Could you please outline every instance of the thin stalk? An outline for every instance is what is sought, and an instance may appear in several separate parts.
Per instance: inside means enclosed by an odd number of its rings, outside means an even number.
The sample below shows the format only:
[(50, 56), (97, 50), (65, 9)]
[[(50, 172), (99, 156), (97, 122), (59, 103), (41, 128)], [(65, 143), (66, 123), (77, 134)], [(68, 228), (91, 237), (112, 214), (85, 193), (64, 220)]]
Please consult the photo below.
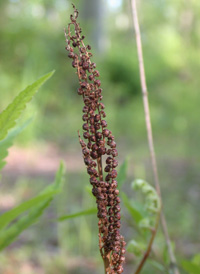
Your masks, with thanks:
[[(110, 268), (110, 253), (106, 254), (103, 254), (102, 250), (101, 241), (102, 243), (101, 238), (101, 233), (99, 230), (99, 243), (101, 255), (103, 259), (104, 265), (104, 270), (105, 274), (109, 274)], [(103, 181), (103, 177), (102, 162), (102, 157), (98, 157), (97, 162), (98, 168), (99, 178), (102, 182)]]
[[(134, 24), (136, 40), (138, 57), (140, 74), (141, 87), (142, 91), (143, 102), (145, 115), (145, 119), (147, 132), (149, 151), (150, 149), (150, 155), (153, 173), (155, 186), (157, 192), (160, 198), (162, 204), (161, 190), (160, 187), (158, 172), (155, 152), (153, 138), (151, 122), (150, 113), (149, 103), (148, 98), (148, 94), (146, 81), (144, 64), (143, 57), (141, 37), (139, 24), (137, 12), (136, 0), (131, 0), (132, 7), (133, 23)], [(166, 242), (171, 263), (170, 262), (170, 267), (172, 270), (174, 274), (180, 274), (176, 263), (176, 259), (172, 249), (171, 246), (166, 222), (165, 217), (163, 212), (161, 212), (161, 223)], [(154, 242), (152, 241), (151, 245)]]
[[(110, 268), (110, 263), (111, 265), (110, 258), (110, 253), (106, 254), (103, 254), (102, 249), (102, 247), (100, 247), (101, 256), (102, 256), (104, 264), (104, 270), (105, 274), (109, 274)], [(102, 161), (102, 157), (98, 157), (97, 160), (98, 169), (99, 177), (100, 180), (103, 181), (103, 176)], [(102, 242), (101, 239), (101, 233), (99, 230), (99, 234), (100, 246), (102, 245), (101, 242)]]
[(110, 253), (112, 252), (107, 253), (104, 257), (104, 268), (105, 274), (110, 274), (110, 264), (111, 266), (110, 257)]
[(157, 215), (156, 220), (155, 226), (152, 230), (152, 234), (146, 251), (143, 256), (143, 257), (134, 274), (139, 274), (143, 267), (146, 261), (150, 254), (152, 247), (152, 245), (153, 243), (158, 229), (160, 217), (161, 211), (161, 207)]

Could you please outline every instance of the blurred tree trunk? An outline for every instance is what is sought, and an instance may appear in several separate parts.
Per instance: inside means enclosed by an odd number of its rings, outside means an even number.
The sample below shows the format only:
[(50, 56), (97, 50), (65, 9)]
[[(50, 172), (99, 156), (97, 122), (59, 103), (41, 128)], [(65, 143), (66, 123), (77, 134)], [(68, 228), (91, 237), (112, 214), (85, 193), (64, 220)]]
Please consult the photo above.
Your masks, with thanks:
[(89, 31), (86, 35), (88, 39), (86, 40), (91, 41), (91, 44), (95, 47), (95, 51), (99, 53), (103, 53), (105, 51), (106, 47), (105, 22), (105, 5), (104, 0), (82, 0), (81, 13), (80, 15), (82, 18), (87, 27), (88, 32)]

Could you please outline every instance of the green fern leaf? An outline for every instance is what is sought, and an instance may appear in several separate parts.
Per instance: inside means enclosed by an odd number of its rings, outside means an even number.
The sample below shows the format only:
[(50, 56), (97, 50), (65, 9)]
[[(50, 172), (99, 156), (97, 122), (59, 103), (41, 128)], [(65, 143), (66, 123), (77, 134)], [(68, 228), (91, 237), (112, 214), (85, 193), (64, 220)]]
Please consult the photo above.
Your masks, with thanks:
[(78, 217), (83, 216), (94, 214), (98, 213), (97, 212), (97, 209), (95, 208), (92, 208), (88, 209), (75, 213), (67, 215), (62, 216), (58, 218), (58, 221), (63, 221), (74, 218)]
[(33, 118), (30, 118), (21, 126), (15, 128), (9, 132), (6, 138), (0, 141), (0, 170), (5, 166), (6, 162), (4, 160), (8, 155), (8, 149), (12, 146), (14, 138), (21, 133), (24, 129), (25, 128), (32, 122)]
[(120, 167), (118, 174), (118, 188), (120, 189), (124, 183), (126, 179), (127, 175), (128, 163), (128, 158), (126, 158)]
[(32, 99), (34, 95), (42, 84), (43, 84), (53, 75), (54, 71), (53, 71), (49, 73), (40, 78), (35, 82), (26, 88), (22, 91), (20, 93), (8, 106), (0, 115), (0, 140), (4, 139), (7, 135), (9, 130), (15, 126), (16, 122), (16, 121), (19, 117), (21, 113), (25, 108), (27, 103)]
[[(61, 191), (64, 173), (64, 166), (62, 162), (61, 163), (59, 169), (57, 172), (55, 181), (52, 185), (48, 187), (41, 193), (38, 196), (23, 203), (17, 207), (3, 214), (0, 218), (0, 229), (1, 227), (0, 236), (0, 250), (4, 249), (7, 246), (15, 240), (20, 234), (23, 231), (31, 225), (36, 222), (43, 213), (45, 209), (49, 206), (54, 196)], [(12, 225), (12, 222), (20, 215), (26, 212), (26, 215), (21, 217), (16, 221)], [(5, 227), (10, 224), (7, 228)]]
[(49, 205), (52, 199), (49, 199), (44, 202), (41, 203), (33, 209), (25, 216), (24, 216), (17, 221), (7, 229), (6, 229), (1, 232), (0, 233), (0, 250), (2, 250), (14, 241), (21, 233), (23, 231), (31, 225), (38, 220), (38, 218), (42, 215), (44, 211)]
[(45, 200), (50, 198), (59, 192), (57, 191), (53, 190), (55, 191), (48, 191), (47, 193), (43, 194), (41, 194), (29, 200), (22, 203), (18, 206), (4, 213), (0, 216), (0, 229), (4, 228), (5, 227), (12, 221), (18, 217), (20, 215), (26, 211), (32, 208)]

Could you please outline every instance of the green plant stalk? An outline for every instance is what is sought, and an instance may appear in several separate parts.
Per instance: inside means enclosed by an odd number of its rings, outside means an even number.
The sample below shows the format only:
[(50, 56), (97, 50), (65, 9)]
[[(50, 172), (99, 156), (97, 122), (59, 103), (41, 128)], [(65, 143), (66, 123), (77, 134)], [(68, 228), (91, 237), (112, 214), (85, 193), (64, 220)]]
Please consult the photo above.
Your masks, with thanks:
[[(143, 58), (142, 45), (138, 18), (137, 11), (136, 0), (131, 0), (132, 10), (133, 22), (135, 30), (136, 41), (138, 57), (140, 74), (140, 79), (141, 83), (142, 93), (144, 107), (145, 117), (147, 132), (148, 142), (150, 153), (154, 179), (155, 185), (156, 190), (160, 198), (162, 204), (162, 200), (159, 179), (157, 165), (155, 152), (153, 138), (151, 122), (149, 105), (147, 88), (146, 81), (144, 63)], [(176, 263), (176, 259), (173, 251), (171, 247), (170, 240), (169, 236), (166, 222), (165, 217), (162, 211), (159, 217), (160, 218), (161, 216), (161, 223), (166, 242), (171, 263), (170, 264), (171, 270), (172, 270), (174, 274), (180, 274)], [(155, 236), (154, 236), (153, 240), (154, 240)], [(152, 241), (151, 246), (153, 242), (153, 241)]]

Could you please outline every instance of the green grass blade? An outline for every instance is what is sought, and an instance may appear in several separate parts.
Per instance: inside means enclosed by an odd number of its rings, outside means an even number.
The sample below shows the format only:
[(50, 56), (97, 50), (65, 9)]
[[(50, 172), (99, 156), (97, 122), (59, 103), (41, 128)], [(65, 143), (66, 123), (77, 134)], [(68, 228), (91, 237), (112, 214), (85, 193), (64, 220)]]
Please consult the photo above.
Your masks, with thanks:
[(124, 182), (125, 182), (127, 175), (128, 163), (128, 159), (126, 158), (120, 167), (118, 174), (117, 180), (118, 182), (118, 188), (120, 189)]
[(32, 99), (34, 95), (40, 87), (43, 84), (53, 75), (54, 71), (53, 71), (49, 73), (40, 78), (32, 84), (30, 85), (22, 91), (21, 91), (19, 95), (15, 97), (11, 104), (9, 104), (7, 108), (0, 114), (0, 140), (4, 139), (7, 135), (8, 131), (15, 126), (16, 122), (16, 121), (19, 117), (21, 113), (25, 108), (27, 103)]
[(54, 189), (61, 189), (63, 185), (64, 178), (65, 172), (65, 166), (63, 161), (60, 161), (60, 163), (58, 171), (56, 173), (55, 180), (53, 186)]
[(63, 221), (74, 218), (78, 217), (83, 216), (94, 214), (98, 213), (97, 212), (97, 209), (95, 208), (92, 208), (82, 211), (76, 213), (63, 216), (59, 217), (58, 220), (59, 221)]

